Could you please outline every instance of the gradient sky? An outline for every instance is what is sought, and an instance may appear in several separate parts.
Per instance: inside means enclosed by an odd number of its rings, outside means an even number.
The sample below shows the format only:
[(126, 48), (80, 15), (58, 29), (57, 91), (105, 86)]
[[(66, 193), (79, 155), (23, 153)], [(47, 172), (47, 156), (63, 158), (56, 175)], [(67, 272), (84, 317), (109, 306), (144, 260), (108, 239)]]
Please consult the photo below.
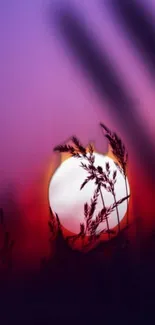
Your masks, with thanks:
[[(108, 104), (101, 102), (89, 81), (82, 72), (79, 65), (70, 54), (56, 29), (53, 22), (50, 27), (48, 20), (48, 11), (49, 1), (29, 0), (25, 1), (19, 0), (12, 0), (4, 1), (0, 0), (1, 45), (0, 60), (1, 64), (0, 83), (1, 94), (0, 99), (0, 145), (1, 149), (0, 168), (1, 196), (3, 198), (9, 187), (13, 188), (13, 192), (20, 200), (24, 193), (43, 177), (51, 161), (53, 147), (67, 139), (73, 134), (77, 135), (85, 145), (91, 140), (95, 141), (96, 149), (105, 151), (106, 146), (97, 124), (102, 120), (107, 126), (112, 127), (123, 136), (122, 130), (120, 130), (108, 110)], [(87, 24), (93, 37), (97, 38), (100, 44), (114, 62), (120, 76), (129, 92), (137, 101), (137, 107), (142, 123), (147, 123), (150, 136), (155, 137), (155, 114), (154, 107), (155, 103), (154, 82), (150, 77), (148, 70), (123, 28), (115, 19), (113, 15), (99, 2), (88, 0), (71, 0), (64, 3), (69, 6), (74, 4)], [(146, 8), (150, 14), (150, 19), (155, 18), (155, 1), (140, 1)], [(52, 2), (52, 10), (61, 10), (64, 0)], [(132, 158), (136, 163), (136, 157)]]

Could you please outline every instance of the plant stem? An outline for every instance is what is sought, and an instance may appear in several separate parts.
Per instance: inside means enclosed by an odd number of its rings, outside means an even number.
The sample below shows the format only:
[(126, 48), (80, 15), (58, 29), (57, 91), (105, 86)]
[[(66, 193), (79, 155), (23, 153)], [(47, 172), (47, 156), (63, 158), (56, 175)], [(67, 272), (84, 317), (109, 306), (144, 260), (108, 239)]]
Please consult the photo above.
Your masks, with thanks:
[(82, 243), (84, 249), (85, 244), (84, 246), (85, 243), (85, 241), (87, 234), (87, 227), (88, 229), (87, 224), (87, 220), (86, 223), (84, 235)]
[[(106, 221), (108, 233), (109, 241), (111, 239), (110, 236), (110, 229), (109, 224), (108, 217), (106, 217)], [(103, 196), (101, 189), (100, 188), (100, 193), (103, 206), (103, 208), (105, 208), (105, 204)]]
[[(128, 192), (127, 183), (127, 178), (125, 174), (125, 184), (126, 192), (126, 196), (128, 196)], [(127, 227), (129, 223), (128, 207), (128, 198), (127, 200)]]
[(116, 205), (116, 209), (118, 224), (118, 230), (119, 234), (121, 229), (120, 228), (120, 221), (119, 217), (118, 206), (117, 205), (115, 192), (113, 192), (114, 201)]

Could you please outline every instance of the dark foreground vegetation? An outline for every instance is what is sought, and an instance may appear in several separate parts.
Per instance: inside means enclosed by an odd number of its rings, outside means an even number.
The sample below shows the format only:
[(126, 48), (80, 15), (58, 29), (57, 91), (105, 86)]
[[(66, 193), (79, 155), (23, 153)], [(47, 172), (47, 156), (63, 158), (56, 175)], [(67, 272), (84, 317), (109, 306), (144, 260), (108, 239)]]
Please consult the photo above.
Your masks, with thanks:
[[(0, 210), (1, 243), (0, 254), (1, 271), (0, 276), (0, 318), (1, 324), (20, 324), (24, 325), (39, 324), (57, 324), (69, 321), (82, 323), (87, 322), (94, 324), (101, 323), (111, 324), (115, 322), (121, 324), (152, 324), (155, 320), (154, 310), (155, 298), (155, 236), (153, 231), (144, 239), (139, 230), (139, 237), (133, 242), (129, 232), (133, 226), (127, 213), (127, 223), (125, 228), (121, 229), (119, 222), (119, 210), (118, 214), (118, 225), (117, 236), (113, 236), (113, 233), (108, 224), (108, 217), (111, 211), (122, 203), (115, 201), (114, 185), (116, 180), (117, 172), (113, 174), (113, 180), (109, 180), (109, 165), (104, 172), (100, 166), (94, 167), (93, 149), (91, 144), (88, 148), (88, 165), (80, 165), (88, 171), (88, 178), (81, 184), (81, 191), (88, 181), (95, 180), (96, 184), (96, 189), (92, 196), (90, 204), (86, 202), (84, 208), (84, 222), (80, 227), (78, 235), (64, 239), (60, 222), (58, 216), (54, 217), (52, 213), (49, 221), (50, 237), (50, 245), (55, 247), (55, 253), (47, 258), (42, 258), (37, 271), (28, 273), (16, 274), (13, 256), (17, 244), (12, 239), (6, 228), (3, 209)], [(102, 125), (105, 133), (109, 141), (114, 154), (118, 159), (116, 166), (123, 174), (126, 183), (127, 172), (126, 168), (128, 157), (124, 146), (118, 136)], [(74, 243), (79, 237), (84, 238), (88, 234), (90, 239), (89, 244), (101, 237), (97, 230), (99, 223), (104, 221), (106, 225), (104, 232), (109, 237), (106, 242), (97, 244), (93, 250), (79, 252), (73, 249)], [(114, 199), (114, 205), (110, 207), (105, 207), (103, 198), (103, 208), (94, 220), (93, 218), (98, 197), (105, 186), (110, 191)], [(82, 155), (86, 156), (86, 149), (82, 146), (77, 138), (72, 137), (74, 146), (58, 146), (55, 150), (63, 152), (70, 151), (71, 155), (78, 159)], [(128, 191), (122, 200), (129, 200)]]

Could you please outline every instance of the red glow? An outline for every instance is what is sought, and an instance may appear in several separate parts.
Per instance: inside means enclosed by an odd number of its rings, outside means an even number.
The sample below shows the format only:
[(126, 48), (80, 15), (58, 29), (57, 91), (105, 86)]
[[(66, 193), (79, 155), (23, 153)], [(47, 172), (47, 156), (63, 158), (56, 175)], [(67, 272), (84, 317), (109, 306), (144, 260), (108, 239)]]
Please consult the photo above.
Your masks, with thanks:
[[(57, 167), (59, 163), (56, 156), (48, 165), (47, 171), (40, 180), (37, 181), (20, 196), (20, 206), (22, 206), (22, 229), (24, 229), (22, 236), (18, 237), (18, 242), (20, 242), (16, 250), (15, 256), (16, 258), (24, 268), (26, 267), (38, 266), (42, 257), (48, 256), (49, 250), (49, 242), (50, 234), (48, 226), (48, 221), (50, 216), (49, 212), (48, 189), (49, 180)], [(150, 188), (149, 185), (139, 169), (134, 165), (130, 165), (128, 175), (129, 185), (130, 183), (131, 196), (129, 206), (129, 218), (132, 226), (129, 228), (128, 235), (133, 244), (136, 236), (136, 229), (135, 225), (136, 217), (139, 213), (143, 226), (143, 230), (145, 234), (153, 227), (154, 221), (152, 218), (154, 208), (152, 208), (153, 189)], [(126, 218), (124, 218), (121, 223), (121, 229), (126, 225)], [(71, 235), (66, 229), (63, 228), (64, 236)], [(63, 156), (60, 161), (64, 160)]]

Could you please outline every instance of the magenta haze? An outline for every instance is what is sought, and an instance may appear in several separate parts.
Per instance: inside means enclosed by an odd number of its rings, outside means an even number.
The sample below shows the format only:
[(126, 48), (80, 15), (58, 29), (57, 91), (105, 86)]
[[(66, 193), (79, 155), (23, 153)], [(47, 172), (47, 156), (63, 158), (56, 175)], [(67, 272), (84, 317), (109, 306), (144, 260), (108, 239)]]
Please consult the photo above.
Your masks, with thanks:
[[(117, 124), (108, 114), (108, 107), (106, 101), (103, 109), (101, 110), (102, 105), (89, 82), (79, 70), (79, 65), (74, 65), (63, 43), (59, 40), (54, 26), (49, 31), (46, 16), (49, 1), (28, 0), (26, 1), (0, 1), (0, 17), (2, 34), (0, 59), (2, 64), (0, 82), (1, 91), (0, 104), (0, 119), (1, 123), (0, 132), (1, 149), (0, 170), (0, 177), (1, 187), (6, 182), (18, 184), (18, 189), (37, 178), (43, 173), (51, 157), (53, 147), (60, 142), (67, 139), (73, 134), (77, 135), (85, 145), (91, 140), (95, 140), (97, 150), (106, 150), (106, 146), (97, 123), (102, 121), (111, 128), (117, 130)], [(88, 24), (93, 37), (97, 37), (101, 47), (105, 47), (109, 56), (113, 59), (126, 87), (137, 101), (137, 109), (150, 127), (150, 134), (154, 136), (154, 125), (155, 121), (154, 106), (154, 84), (150, 82), (146, 67), (132, 46), (127, 35), (111, 16), (106, 7), (101, 11), (101, 6), (92, 0), (81, 1), (79, 7), (79, 0), (73, 1)], [(155, 12), (155, 6), (151, 0), (146, 3), (142, 0), (153, 19)], [(56, 2), (61, 7), (64, 0)], [(119, 133), (123, 136), (121, 129)]]

